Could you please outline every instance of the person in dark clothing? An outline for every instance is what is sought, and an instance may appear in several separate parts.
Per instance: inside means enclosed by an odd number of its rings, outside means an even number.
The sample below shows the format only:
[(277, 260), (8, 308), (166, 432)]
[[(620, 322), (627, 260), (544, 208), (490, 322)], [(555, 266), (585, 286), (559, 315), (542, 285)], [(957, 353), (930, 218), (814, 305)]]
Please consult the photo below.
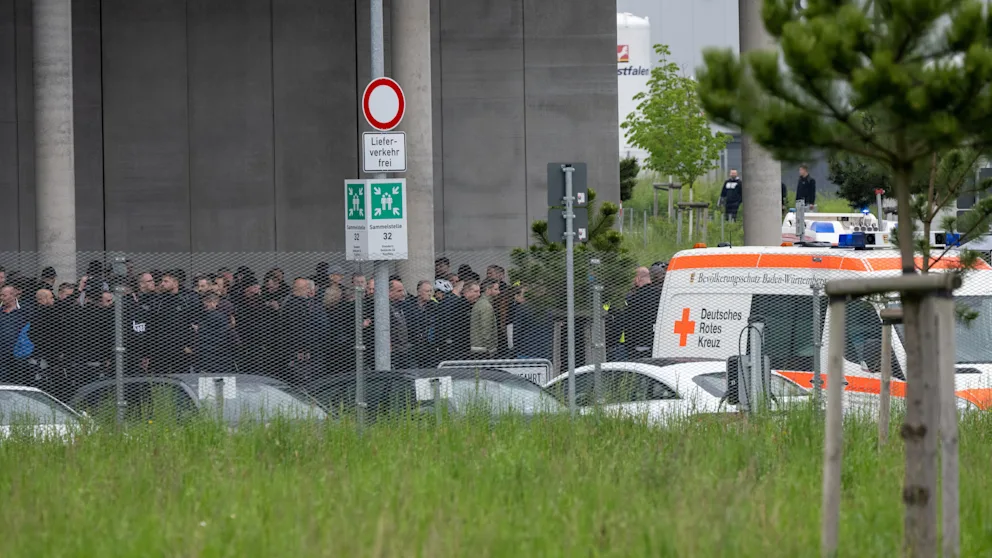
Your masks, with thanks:
[(781, 191), (782, 201), (783, 213), (788, 211), (788, 194), (786, 185), (782, 181), (781, 186)]
[(422, 368), (432, 368), (438, 365), (437, 352), (437, 308), (438, 304), (434, 299), (434, 290), (432, 281), (423, 280), (418, 283), (416, 297), (407, 301), (405, 312), (409, 333), (409, 340), (412, 345), (414, 366)]
[(465, 360), (469, 357), (471, 340), (470, 331), (472, 304), (462, 296), (457, 295), (453, 291), (445, 296), (439, 311), (439, 321), (440, 339), (443, 344), (440, 351), (442, 360)]
[(724, 206), (726, 217), (731, 222), (736, 221), (738, 210), (743, 201), (742, 190), (742, 181), (737, 175), (736, 169), (731, 169), (729, 178), (724, 182), (719, 199), (718, 204)]
[(329, 374), (350, 373), (355, 371), (355, 354), (354, 347), (355, 331), (355, 310), (354, 303), (345, 302), (341, 287), (333, 283), (324, 290), (322, 302), (327, 324), (325, 336), (321, 344), (324, 354), (324, 364)]
[(21, 376), (23, 365), (13, 357), (14, 347), (21, 331), (30, 321), (27, 311), (18, 302), (18, 290), (12, 285), (8, 284), (0, 288), (0, 382), (13, 383), (23, 383)]
[(514, 300), (510, 313), (510, 322), (512, 326), (512, 344), (511, 357), (521, 359), (552, 359), (553, 320), (551, 312), (537, 308), (528, 300), (529, 291), (526, 287), (520, 286), (513, 292)]
[(186, 373), (190, 368), (194, 342), (192, 324), (197, 309), (192, 306), (188, 297), (180, 292), (178, 279), (173, 272), (167, 272), (162, 275), (160, 293), (155, 300), (154, 317), (152, 327), (152, 341), (154, 345), (154, 355), (151, 362), (151, 371), (159, 373)]
[(251, 275), (246, 275), (241, 282), (241, 296), (237, 298), (237, 329), (241, 342), (238, 358), (239, 371), (255, 374), (267, 374), (271, 368), (267, 369), (265, 357), (270, 339), (265, 334), (264, 319), (267, 309), (264, 305), (261, 294), (261, 284)]
[(651, 357), (654, 335), (654, 326), (656, 321), (660, 298), (658, 292), (651, 283), (649, 269), (642, 267), (637, 269), (635, 276), (635, 287), (632, 293), (627, 297), (627, 307), (624, 312), (624, 332), (630, 356), (635, 359), (643, 359)]
[(231, 324), (226, 313), (218, 308), (220, 297), (214, 293), (208, 293), (203, 298), (203, 312), (195, 329), (196, 339), (194, 352), (195, 358), (195, 368), (197, 372), (215, 374), (229, 374), (235, 372), (234, 359), (234, 347)]
[(412, 367), (413, 363), (411, 353), (411, 337), (405, 312), (407, 305), (407, 294), (400, 280), (391, 280), (389, 284), (390, 318), (390, 342), (391, 364), (394, 369), (407, 369)]
[(125, 373), (130, 374), (144, 374), (148, 372), (153, 354), (153, 348), (151, 326), (154, 320), (154, 311), (156, 302), (155, 281), (152, 275), (146, 272), (138, 275), (137, 280), (138, 285), (137, 291), (123, 297), (124, 329), (125, 346), (127, 350), (125, 354)]
[(316, 350), (315, 342), (319, 333), (314, 330), (316, 314), (323, 313), (314, 304), (314, 286), (311, 280), (301, 277), (294, 279), (291, 295), (286, 300), (281, 310), (279, 322), (283, 340), (282, 347), (283, 353), (282, 366), (274, 372), (289, 382), (302, 387), (312, 380), (318, 368), (319, 354)]
[(31, 321), (32, 325), (30, 337), (35, 346), (33, 357), (38, 360), (41, 367), (45, 369), (58, 367), (61, 361), (63, 333), (53, 292), (47, 288), (36, 291), (36, 304)]
[(111, 364), (114, 357), (114, 320), (113, 297), (111, 293), (90, 289), (82, 292), (82, 301), (72, 308), (68, 320), (70, 327), (66, 355), (69, 373), (69, 391), (73, 392), (76, 388), (91, 382), (107, 378), (112, 369)]
[(809, 209), (815, 206), (816, 198), (816, 181), (808, 174), (808, 165), (804, 164), (799, 166), (799, 179), (797, 185), (797, 190), (796, 197), (797, 201), (804, 200), (805, 204)]

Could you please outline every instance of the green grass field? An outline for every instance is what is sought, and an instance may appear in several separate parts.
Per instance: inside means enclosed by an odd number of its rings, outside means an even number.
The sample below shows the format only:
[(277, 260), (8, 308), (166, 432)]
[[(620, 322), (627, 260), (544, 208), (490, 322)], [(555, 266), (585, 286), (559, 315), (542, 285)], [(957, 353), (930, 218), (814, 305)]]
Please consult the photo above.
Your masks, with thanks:
[[(573, 422), (562, 416), (526, 422), (510, 418), (492, 427), (488, 421), (378, 425), (359, 437), (350, 425), (286, 425), (244, 429), (234, 434), (208, 423), (176, 431), (154, 423), (121, 436), (108, 429), (78, 437), (71, 445), (10, 440), (0, 444), (0, 557), (212, 556), (510, 556), (791, 557), (818, 556), (823, 427), (800, 410), (785, 420), (754, 418), (750, 424), (694, 423), (659, 431), (637, 423), (592, 416)], [(902, 526), (902, 447), (898, 439), (879, 452), (873, 424), (847, 423), (844, 455), (841, 556), (890, 557), (899, 555)], [(992, 556), (992, 418), (966, 418), (961, 427), (962, 557)]]
[[(659, 192), (659, 218), (653, 218), (654, 194), (652, 183), (658, 181), (649, 175), (642, 176), (634, 190), (632, 199), (624, 203), (625, 212), (634, 211), (636, 215), (634, 228), (624, 227), (624, 245), (641, 265), (647, 265), (655, 261), (668, 259), (679, 250), (690, 248), (701, 240), (697, 235), (691, 243), (688, 239), (688, 218), (684, 215), (683, 228), (683, 240), (681, 244), (677, 242), (677, 224), (667, 219), (667, 192)], [(713, 183), (703, 182), (695, 186), (693, 200), (710, 202), (710, 208), (716, 208), (723, 182)], [(845, 200), (821, 193), (818, 197), (818, 206), (817, 211), (842, 213), (855, 212)], [(724, 228), (723, 239), (735, 246), (743, 244), (743, 231), (740, 223), (727, 223)], [(721, 240), (721, 232), (719, 218), (715, 216), (712, 222), (708, 225), (706, 242), (707, 246), (716, 246)], [(643, 220), (645, 210), (649, 218), (648, 237), (645, 244)], [(794, 187), (789, 193), (789, 205), (794, 207), (795, 199)], [(683, 191), (683, 199), (689, 201), (688, 191)]]

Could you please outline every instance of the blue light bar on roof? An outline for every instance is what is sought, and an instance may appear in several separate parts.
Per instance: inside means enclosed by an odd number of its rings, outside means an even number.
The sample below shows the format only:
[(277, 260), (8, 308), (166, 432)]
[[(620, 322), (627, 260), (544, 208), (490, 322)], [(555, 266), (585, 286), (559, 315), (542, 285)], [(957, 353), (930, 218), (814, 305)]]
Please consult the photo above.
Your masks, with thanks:
[(961, 237), (961, 233), (945, 233), (945, 239), (946, 245), (951, 246), (960, 246)]
[(839, 235), (838, 243), (838, 247), (845, 248), (866, 248), (866, 242), (865, 233), (861, 232), (855, 232), (850, 234), (845, 234)]

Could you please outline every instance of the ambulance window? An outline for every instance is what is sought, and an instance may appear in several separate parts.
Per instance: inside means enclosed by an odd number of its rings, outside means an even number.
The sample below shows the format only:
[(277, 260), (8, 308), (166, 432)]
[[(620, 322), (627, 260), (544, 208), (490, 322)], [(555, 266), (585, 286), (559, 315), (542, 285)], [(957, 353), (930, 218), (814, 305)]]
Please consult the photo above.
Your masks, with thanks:
[(858, 364), (865, 360), (865, 342), (871, 339), (881, 340), (881, 324), (880, 317), (872, 304), (864, 300), (854, 300), (847, 303), (846, 314), (845, 341), (845, 360)]
[[(750, 316), (755, 317), (761, 316), (764, 326), (764, 351), (770, 357), (772, 369), (808, 371), (813, 370), (813, 355), (815, 350), (813, 340), (813, 301), (810, 295), (753, 295)], [(822, 331), (827, 307), (827, 297), (820, 297), (820, 331)], [(745, 352), (747, 347), (742, 346), (740, 351)]]

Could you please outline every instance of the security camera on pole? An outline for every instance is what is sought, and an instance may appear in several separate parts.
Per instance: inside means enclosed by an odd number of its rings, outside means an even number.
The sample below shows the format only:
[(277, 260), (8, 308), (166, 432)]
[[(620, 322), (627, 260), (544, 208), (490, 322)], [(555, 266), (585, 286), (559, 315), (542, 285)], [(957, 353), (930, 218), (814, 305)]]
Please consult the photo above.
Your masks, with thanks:
[[(351, 261), (373, 261), (375, 270), (374, 320), (375, 338), (375, 370), (391, 370), (390, 345), (389, 279), (389, 260), (406, 260), (408, 256), (406, 179), (388, 177), (387, 173), (398, 173), (407, 171), (406, 133), (393, 131), (405, 114), (406, 100), (402, 89), (396, 81), (385, 76), (383, 10), (383, 0), (370, 0), (371, 80), (361, 97), (361, 110), (367, 122), (376, 131), (362, 133), (362, 172), (374, 174), (374, 179), (345, 179), (345, 218), (346, 258)], [(360, 327), (356, 327), (356, 401), (359, 429), (363, 426), (366, 405), (362, 355), (364, 348)], [(361, 305), (361, 297), (356, 295), (356, 305)]]

